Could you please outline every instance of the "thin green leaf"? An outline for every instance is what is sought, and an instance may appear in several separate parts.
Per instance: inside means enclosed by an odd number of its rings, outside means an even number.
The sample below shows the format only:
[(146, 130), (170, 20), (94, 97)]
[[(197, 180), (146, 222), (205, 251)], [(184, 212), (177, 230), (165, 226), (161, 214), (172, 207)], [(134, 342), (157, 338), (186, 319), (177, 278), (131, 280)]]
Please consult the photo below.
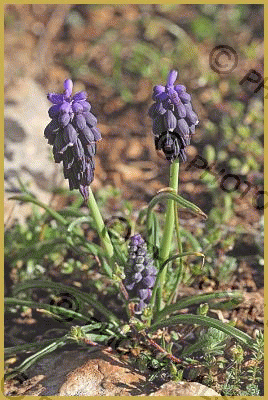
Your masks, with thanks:
[(112, 278), (113, 276), (113, 271), (109, 264), (104, 257), (101, 257), (100, 259), (101, 265), (104, 271), (109, 278)]
[(72, 342), (72, 340), (67, 337), (67, 335), (64, 336), (64, 337), (54, 340), (54, 342), (45, 347), (38, 352), (29, 357), (25, 360), (14, 370), (10, 373), (6, 374), (5, 378), (7, 379), (11, 379), (19, 373), (25, 372), (26, 370), (38, 360), (57, 349), (62, 347), (66, 345), (67, 344)]
[(28, 202), (35, 204), (44, 209), (56, 220), (61, 224), (65, 226), (68, 225), (68, 221), (61, 215), (57, 212), (48, 206), (32, 196), (28, 194), (23, 194), (25, 195), (18, 195), (10, 197), (9, 200), (15, 200), (19, 201)]
[(151, 253), (153, 250), (153, 212), (151, 209), (150, 213), (148, 208), (147, 219), (146, 221), (147, 225), (146, 224), (147, 232), (147, 239), (148, 249)]
[[(73, 217), (78, 218), (86, 216), (84, 212), (79, 209), (78, 209), (71, 207), (67, 207), (63, 209), (58, 211), (58, 213), (64, 217)], [(89, 216), (86, 217), (92, 221), (92, 218)]]
[(74, 241), (72, 240), (75, 238), (80, 239), (81, 245), (82, 245), (91, 253), (96, 256), (101, 254), (104, 255), (104, 251), (103, 250), (99, 245), (91, 243), (89, 243), (85, 237), (76, 232), (74, 232), (74, 228), (79, 224), (86, 223), (91, 223), (92, 219), (88, 216), (84, 216), (79, 218), (74, 221), (69, 225), (67, 230), (72, 236), (67, 238), (69, 243), (73, 245), (74, 246), (76, 245)]
[(109, 335), (105, 335), (90, 333), (92, 334), (86, 335), (86, 339), (87, 338), (92, 341), (95, 342), (106, 342), (110, 337)]
[(200, 244), (194, 236), (188, 231), (180, 226), (180, 232), (181, 236), (185, 237), (189, 241), (193, 248), (193, 250), (198, 251), (196, 252), (202, 251), (202, 248)]
[[(71, 236), (67, 236), (66, 239), (67, 242), (71, 248), (75, 248), (75, 246), (81, 255), (81, 249), (82, 249), (82, 251), (86, 251), (87, 254), (92, 254), (95, 256), (104, 256), (105, 252), (98, 244), (89, 242), (87, 240), (84, 236), (75, 233), (75, 232), (71, 232)], [(81, 242), (75, 242), (74, 239), (77, 239)], [(79, 246), (78, 245), (82, 247), (80, 249), (76, 247)]]
[[(43, 348), (39, 351), (29, 357), (25, 360), (14, 370), (6, 375), (5, 378), (10, 379), (20, 373), (24, 372), (32, 365), (38, 360), (50, 353), (61, 347), (70, 343), (77, 342), (77, 339), (68, 333), (62, 337), (57, 339), (53, 339), (45, 340), (41, 343), (36, 343), (24, 345), (17, 346), (10, 348), (6, 349), (6, 354), (15, 354), (20, 351), (29, 351), (34, 348), (42, 346)], [(81, 327), (82, 332), (85, 333), (89, 332), (94, 329), (99, 329), (103, 326), (107, 324), (103, 323), (93, 323), (95, 324), (88, 325)], [(105, 341), (111, 336), (109, 331), (106, 326), (106, 329), (105, 329), (110, 336), (106, 335), (90, 334), (89, 337), (92, 340)], [(114, 336), (113, 332), (110, 333)], [(108, 328), (110, 326), (108, 323)]]
[(164, 309), (159, 312), (155, 320), (156, 322), (158, 321), (167, 315), (182, 309), (187, 308), (192, 305), (197, 304), (199, 304), (207, 302), (211, 302), (212, 300), (219, 299), (227, 298), (236, 300), (240, 299), (242, 302), (243, 298), (242, 292), (238, 291), (234, 291), (232, 292), (218, 292), (206, 294), (202, 294), (189, 297), (188, 297), (181, 299), (174, 304), (167, 305)]
[(154, 250), (158, 249), (160, 245), (160, 239), (159, 241), (160, 234), (159, 236), (160, 231), (159, 222), (157, 217), (155, 213), (153, 211), (153, 238)]
[(188, 324), (190, 325), (195, 324), (208, 327), (213, 327), (233, 337), (241, 343), (247, 346), (252, 349), (254, 346), (254, 341), (250, 336), (234, 327), (222, 322), (206, 316), (202, 316), (189, 314), (184, 314), (169, 318), (163, 321), (155, 323), (149, 328), (149, 332), (154, 332), (164, 327), (172, 326), (180, 324)]
[(113, 245), (114, 250), (115, 258), (118, 263), (119, 264), (125, 266), (127, 261), (127, 257), (122, 248), (122, 247), (124, 244), (124, 243), (121, 245), (118, 244), (117, 240), (115, 240), (111, 235), (111, 241)]
[(88, 223), (88, 225), (91, 221), (92, 223), (92, 218), (91, 218), (87, 216), (84, 216), (80, 217), (75, 220), (69, 225), (67, 230), (69, 231), (67, 232), (72, 232), (74, 228), (78, 225), (82, 224), (83, 223)]
[(170, 262), (178, 258), (180, 258), (188, 256), (195, 256), (205, 258), (205, 255), (203, 253), (199, 252), (194, 252), (191, 251), (187, 252), (183, 252), (180, 254), (174, 255), (170, 257), (162, 264), (161, 269), (161, 270)]
[(85, 325), (82, 327), (81, 328), (84, 333), (86, 333), (96, 329), (99, 330), (103, 327), (104, 323), (100, 322), (96, 322), (98, 323), (94, 323), (89, 325)]
[[(66, 309), (63, 307), (48, 304), (44, 304), (36, 302), (24, 300), (22, 300), (14, 298), (5, 298), (4, 301), (5, 305), (11, 305), (26, 306), (30, 308), (38, 309), (42, 309), (46, 311), (48, 311), (57, 315), (66, 317), (80, 320), (84, 322), (88, 322), (88, 318), (90, 317), (77, 312), (70, 309)], [(78, 309), (82, 309), (81, 303), (80, 303), (76, 305)]]
[(186, 200), (181, 196), (174, 193), (171, 191), (167, 190), (160, 193), (153, 197), (148, 206), (147, 213), (147, 218), (149, 217), (150, 219), (150, 214), (155, 205), (163, 200), (171, 199), (172, 200), (176, 201), (181, 207), (185, 208), (194, 213), (202, 217), (203, 218), (207, 219), (207, 215), (198, 207), (194, 204)]
[(30, 289), (37, 288), (45, 288), (53, 290), (57, 290), (65, 293), (69, 293), (75, 297), (79, 301), (85, 302), (89, 304), (94, 308), (107, 317), (108, 320), (112, 322), (116, 325), (120, 325), (120, 320), (109, 310), (98, 301), (94, 297), (87, 293), (82, 292), (75, 288), (58, 283), (47, 281), (40, 281), (35, 280), (31, 281), (28, 281), (21, 284), (14, 288), (13, 291), (15, 297), (19, 292)]
[[(20, 249), (14, 254), (12, 254), (12, 260), (15, 261), (19, 259), (23, 259), (24, 261), (29, 255), (31, 259), (35, 258), (35, 256), (41, 257), (49, 253), (49, 252), (52, 253), (58, 245), (65, 246), (69, 246), (69, 244), (67, 243), (65, 238), (55, 238), (52, 240), (48, 240), (40, 242), (34, 243), (33, 245), (29, 245), (25, 248)], [(77, 253), (77, 249), (75, 249), (72, 245), (72, 249), (76, 251)]]
[(215, 302), (208, 302), (209, 305), (211, 309), (218, 310), (230, 310), (235, 308), (243, 301), (243, 297), (241, 294), (241, 297), (235, 298), (234, 298), (230, 300)]
[(147, 222), (147, 239), (148, 251), (155, 254), (156, 251), (159, 251), (160, 243), (159, 239), (160, 235), (159, 223), (156, 215), (154, 211), (152, 209), (151, 211), (148, 215)]
[(49, 344), (54, 343), (55, 339), (42, 339), (42, 342), (36, 343), (29, 343), (11, 347), (7, 348), (4, 349), (4, 352), (5, 356), (8, 356), (26, 351), (34, 351), (34, 349), (42, 347)]

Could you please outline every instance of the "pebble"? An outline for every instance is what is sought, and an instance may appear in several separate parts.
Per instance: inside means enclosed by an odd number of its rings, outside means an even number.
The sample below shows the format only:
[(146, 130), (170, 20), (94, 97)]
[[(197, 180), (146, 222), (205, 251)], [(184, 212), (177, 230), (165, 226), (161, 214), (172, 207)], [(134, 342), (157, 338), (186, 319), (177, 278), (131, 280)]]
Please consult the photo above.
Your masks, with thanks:
[(183, 381), (179, 382), (175, 382), (171, 381), (166, 383), (160, 387), (161, 388), (149, 396), (221, 396), (216, 391), (204, 385), (197, 382), (185, 382)]

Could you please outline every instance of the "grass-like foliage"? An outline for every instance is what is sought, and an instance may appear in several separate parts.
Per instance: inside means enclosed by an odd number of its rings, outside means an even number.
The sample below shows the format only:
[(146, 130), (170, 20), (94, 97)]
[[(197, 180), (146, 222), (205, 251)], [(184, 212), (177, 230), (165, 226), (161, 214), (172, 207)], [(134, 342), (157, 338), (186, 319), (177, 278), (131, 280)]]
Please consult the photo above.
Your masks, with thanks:
[[(114, 251), (112, 263), (102, 247), (96, 243), (89, 242), (84, 234), (84, 227), (90, 225), (94, 229), (94, 221), (77, 206), (66, 208), (56, 212), (27, 193), (13, 197), (14, 200), (33, 202), (36, 210), (25, 226), (16, 224), (6, 233), (6, 262), (13, 266), (24, 263), (23, 271), (18, 270), (17, 282), (21, 282), (13, 290), (13, 296), (5, 299), (5, 306), (14, 312), (17, 307), (24, 309), (30, 308), (41, 311), (45, 315), (62, 322), (66, 332), (64, 336), (42, 342), (16, 346), (5, 350), (6, 355), (32, 351), (34, 354), (27, 358), (12, 372), (12, 376), (25, 371), (38, 359), (58, 348), (74, 342), (105, 345), (122, 342), (140, 337), (145, 347), (157, 348), (168, 361), (158, 362), (159, 370), (172, 366), (186, 366), (190, 363), (188, 356), (201, 349), (205, 349), (208, 356), (221, 354), (226, 343), (232, 337), (243, 346), (259, 354), (260, 350), (256, 350), (256, 343), (250, 336), (231, 325), (207, 316), (208, 308), (215, 309), (235, 307), (243, 300), (243, 294), (239, 291), (217, 292), (186, 297), (173, 301), (178, 288), (174, 283), (170, 286), (168, 273), (162, 278), (164, 269), (177, 260), (185, 260), (195, 257), (200, 258), (201, 265), (206, 255), (195, 250), (174, 254), (161, 263), (157, 246), (161, 233), (157, 228), (157, 220), (152, 208), (160, 201), (172, 200), (193, 212), (199, 217), (204, 218), (204, 213), (193, 204), (168, 190), (155, 196), (147, 207), (147, 223), (141, 230), (147, 234), (148, 247), (151, 248), (158, 271), (150, 302), (141, 315), (135, 315), (134, 311), (135, 299), (127, 300), (126, 291), (123, 284), (125, 267), (128, 261), (128, 243), (122, 235), (122, 225), (114, 224), (112, 229), (107, 228)], [(64, 274), (77, 274), (85, 263), (93, 264), (98, 260), (99, 271), (114, 287), (111, 293), (118, 293), (121, 299), (122, 312), (115, 312), (102, 301), (98, 301), (96, 286), (92, 293), (82, 291), (74, 286), (64, 285), (44, 278), (44, 268), (45, 262), (50, 269), (57, 269)], [(180, 331), (179, 326), (186, 325), (204, 328), (197, 341), (172, 354), (171, 343), (155, 343), (153, 331), (165, 332), (167, 328)], [(206, 312), (194, 314), (180, 311), (195, 306), (206, 304)], [(47, 303), (32, 300), (40, 289), (48, 292)], [(177, 274), (181, 275), (184, 263), (177, 265)], [(105, 290), (105, 282), (100, 280), (98, 290)], [(43, 208), (46, 212), (42, 214), (37, 211), (36, 206)], [(148, 356), (148, 366), (152, 363), (152, 355)], [(69, 251), (74, 255), (68, 260)], [(96, 322), (97, 315), (101, 322)]]

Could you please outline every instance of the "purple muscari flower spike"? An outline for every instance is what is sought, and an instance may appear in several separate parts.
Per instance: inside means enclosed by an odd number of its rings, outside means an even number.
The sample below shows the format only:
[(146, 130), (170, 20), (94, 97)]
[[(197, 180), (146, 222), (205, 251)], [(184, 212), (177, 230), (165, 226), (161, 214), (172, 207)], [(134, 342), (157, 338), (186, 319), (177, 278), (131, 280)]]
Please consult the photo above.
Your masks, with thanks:
[(155, 137), (155, 141), (156, 149), (164, 152), (166, 159), (172, 162), (179, 157), (184, 161), (186, 161), (186, 156), (185, 149), (190, 143), (191, 137), (195, 132), (195, 128), (199, 121), (197, 114), (192, 110), (191, 97), (186, 91), (185, 85), (174, 85), (178, 74), (176, 70), (171, 70), (169, 73), (166, 86), (160, 85), (154, 86), (152, 99), (156, 102), (150, 107), (148, 114), (153, 121), (153, 133)]
[(96, 126), (97, 120), (95, 116), (90, 112), (91, 106), (86, 100), (88, 95), (83, 91), (76, 93), (72, 97), (73, 81), (67, 78), (64, 82), (64, 94), (49, 93), (47, 97), (49, 101), (53, 104), (48, 111), (49, 115), (52, 120), (45, 129), (44, 134), (47, 139), (49, 144), (53, 145), (53, 153), (55, 162), (63, 162), (64, 177), (69, 181), (70, 190), (78, 189), (86, 201), (89, 195), (88, 187), (93, 180), (94, 176), (95, 163), (93, 158), (96, 152), (96, 142), (101, 139), (101, 134)]
[(157, 272), (156, 268), (154, 266), (153, 259), (149, 255), (147, 251), (147, 246), (143, 238), (138, 233), (130, 238), (129, 248), (129, 252), (127, 264), (125, 272), (126, 277), (124, 281), (124, 284), (128, 292), (130, 299), (139, 299), (139, 303), (136, 305), (135, 314), (141, 314), (143, 309), (148, 305), (152, 294), (152, 289), (155, 283)]

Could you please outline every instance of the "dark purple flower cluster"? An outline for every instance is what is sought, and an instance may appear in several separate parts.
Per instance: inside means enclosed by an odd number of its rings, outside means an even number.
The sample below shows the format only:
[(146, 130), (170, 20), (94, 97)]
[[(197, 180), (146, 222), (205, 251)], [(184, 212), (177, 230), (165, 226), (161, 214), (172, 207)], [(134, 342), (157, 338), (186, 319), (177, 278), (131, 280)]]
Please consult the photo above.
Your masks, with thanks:
[(86, 100), (88, 95), (84, 92), (78, 92), (72, 96), (73, 82), (68, 78), (64, 83), (65, 92), (62, 94), (49, 93), (47, 97), (54, 104), (48, 111), (49, 115), (52, 120), (45, 129), (44, 134), (47, 139), (49, 144), (53, 145), (53, 152), (55, 163), (63, 162), (64, 178), (68, 179), (70, 190), (79, 189), (85, 200), (87, 200), (89, 195), (88, 186), (93, 181), (94, 175), (95, 163), (93, 158), (96, 152), (96, 141), (101, 140), (101, 134), (96, 126), (97, 120), (95, 116), (90, 112), (91, 106)]
[(152, 289), (155, 283), (157, 272), (153, 260), (149, 255), (147, 251), (147, 246), (143, 238), (138, 233), (130, 238), (129, 250), (127, 266), (125, 272), (126, 277), (124, 281), (124, 284), (128, 292), (130, 299), (134, 299), (135, 298), (139, 299), (139, 303), (137, 305), (135, 310), (136, 314), (140, 314), (144, 308), (149, 302), (152, 294)]
[(174, 85), (177, 77), (177, 71), (171, 70), (168, 77), (166, 86), (158, 85), (153, 88), (153, 95), (152, 97), (155, 102), (149, 109), (149, 115), (153, 121), (153, 132), (155, 136), (155, 140), (156, 150), (162, 150), (166, 157), (166, 159), (172, 162), (180, 156), (183, 161), (186, 161), (185, 149), (190, 143), (191, 136), (195, 133), (195, 128), (198, 123), (198, 117), (192, 108), (191, 97), (186, 91), (185, 85)]

